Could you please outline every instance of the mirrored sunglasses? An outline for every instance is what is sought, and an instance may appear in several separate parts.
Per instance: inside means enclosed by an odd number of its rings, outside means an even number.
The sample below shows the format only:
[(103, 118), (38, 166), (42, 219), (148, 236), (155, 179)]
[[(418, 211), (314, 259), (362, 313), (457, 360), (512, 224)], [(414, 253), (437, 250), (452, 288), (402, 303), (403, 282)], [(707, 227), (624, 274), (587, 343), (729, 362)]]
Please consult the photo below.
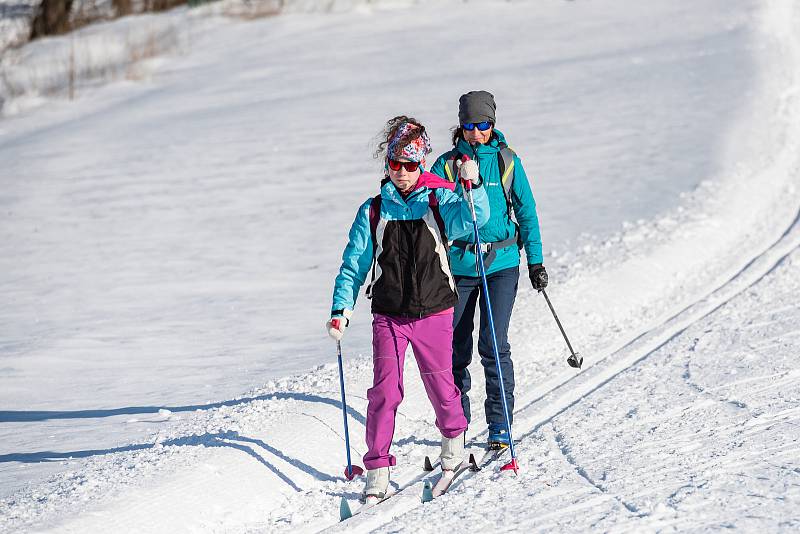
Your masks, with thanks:
[(411, 161), (409, 162), (401, 162), (393, 159), (389, 159), (388, 162), (389, 168), (394, 171), (399, 171), (403, 166), (407, 172), (415, 172), (419, 167), (420, 163)]
[(492, 127), (492, 123), (488, 121), (485, 121), (477, 123), (465, 123), (461, 125), (464, 130), (471, 131), (477, 127), (479, 131), (485, 131)]

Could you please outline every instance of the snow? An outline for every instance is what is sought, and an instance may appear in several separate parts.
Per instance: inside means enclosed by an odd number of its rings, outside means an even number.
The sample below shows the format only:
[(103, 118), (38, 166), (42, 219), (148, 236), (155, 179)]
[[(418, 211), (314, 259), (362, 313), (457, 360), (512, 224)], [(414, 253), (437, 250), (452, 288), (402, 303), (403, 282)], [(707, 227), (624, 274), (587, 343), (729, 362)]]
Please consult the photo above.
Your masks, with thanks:
[[(800, 122), (798, 8), (788, 1), (705, 0), (686, 7), (666, 0), (633, 6), (600, 0), (589, 2), (476, 3), (363, 8), (349, 14), (290, 15), (246, 22), (209, 18), (181, 55), (160, 57), (146, 78), (84, 88), (74, 102), (53, 99), (0, 121), (0, 218), (0, 349), (0, 529), (64, 532), (277, 531), (419, 532), (421, 524), (480, 531), (500, 525), (521, 531), (793, 530), (798, 528), (798, 338)], [(420, 468), (425, 454), (436, 454), (438, 438), (412, 357), (406, 360), (406, 398), (398, 413), (393, 481), (410, 488), (342, 525), (336, 525), (340, 496), (355, 499), (362, 483), (343, 480), (344, 457), (336, 355), (322, 328), (346, 228), (380, 171), (368, 144), (388, 116), (407, 111), (429, 124), (437, 153), (446, 148), (457, 95), (473, 88), (476, 68), (483, 86), (496, 92), (500, 122), (534, 179), (552, 284), (548, 292), (576, 348), (587, 358), (580, 373), (565, 366), (566, 348), (544, 302), (523, 283), (512, 324), (518, 395), (514, 429), (522, 471), (514, 478), (490, 469), (458, 479), (449, 494), (422, 506)], [(368, 305), (362, 300), (343, 342), (354, 458), (364, 454), (363, 425), (370, 374)], [(477, 19), (506, 42), (502, 53), (462, 35)], [(413, 54), (388, 37), (411, 18), (421, 39)], [(484, 438), (477, 396), (469, 436), (476, 451)]]

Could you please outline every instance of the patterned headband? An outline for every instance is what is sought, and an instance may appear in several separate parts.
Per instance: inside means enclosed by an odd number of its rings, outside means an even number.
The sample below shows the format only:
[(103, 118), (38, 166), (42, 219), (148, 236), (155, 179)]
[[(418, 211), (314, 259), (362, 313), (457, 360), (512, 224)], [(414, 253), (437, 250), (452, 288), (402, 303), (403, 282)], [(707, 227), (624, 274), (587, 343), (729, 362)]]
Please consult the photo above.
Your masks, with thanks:
[(403, 146), (399, 146), (400, 142), (409, 137), (412, 131), (418, 129), (416, 125), (409, 123), (405, 123), (400, 126), (392, 137), (387, 148), (387, 156), (391, 159), (405, 158), (411, 161), (420, 162), (424, 162), (425, 156), (432, 152), (430, 141), (426, 132), (423, 132), (420, 136)]

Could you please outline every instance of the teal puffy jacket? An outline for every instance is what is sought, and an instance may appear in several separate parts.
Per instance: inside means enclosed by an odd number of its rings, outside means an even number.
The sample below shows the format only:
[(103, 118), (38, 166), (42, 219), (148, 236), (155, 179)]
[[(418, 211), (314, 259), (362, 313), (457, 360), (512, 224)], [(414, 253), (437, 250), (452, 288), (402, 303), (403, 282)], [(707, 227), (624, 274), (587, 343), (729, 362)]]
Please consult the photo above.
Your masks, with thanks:
[[(489, 221), (480, 228), (480, 238), (483, 243), (503, 241), (513, 236), (516, 229), (514, 222), (509, 215), (498, 163), (498, 154), (500, 150), (500, 143), (506, 143), (503, 133), (495, 129), (489, 143), (477, 146), (475, 150), (463, 139), (459, 139), (455, 148), (439, 156), (431, 169), (432, 173), (447, 178), (445, 163), (459, 153), (477, 160), (483, 184), (489, 199), (491, 213)], [(510, 193), (515, 218), (519, 226), (521, 240), (526, 252), (528, 264), (543, 263), (541, 235), (535, 201), (529, 181), (519, 158), (515, 154), (514, 161), (512, 186)], [(478, 276), (475, 256), (472, 250), (450, 246), (450, 258), (452, 274), (462, 276)], [(497, 256), (487, 269), (487, 274), (520, 265), (520, 253), (517, 244), (496, 251)], [(474, 236), (469, 236), (465, 241), (474, 242)]]

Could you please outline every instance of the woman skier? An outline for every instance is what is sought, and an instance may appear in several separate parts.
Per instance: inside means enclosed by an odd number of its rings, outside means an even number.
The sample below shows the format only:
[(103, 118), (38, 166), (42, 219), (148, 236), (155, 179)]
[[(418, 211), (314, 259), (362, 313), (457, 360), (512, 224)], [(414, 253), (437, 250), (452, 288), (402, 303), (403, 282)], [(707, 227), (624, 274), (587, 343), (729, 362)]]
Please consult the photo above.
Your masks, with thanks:
[[(363, 459), (368, 474), (362, 500), (379, 501), (386, 496), (389, 480), (389, 468), (397, 462), (389, 452), (394, 431), (396, 411), (403, 398), (403, 363), (407, 345), (411, 344), (427, 394), (436, 414), (436, 425), (441, 433), (441, 466), (443, 470), (455, 470), (463, 460), (466, 422), (462, 409), (459, 390), (453, 382), (452, 365), (453, 314), (457, 296), (447, 257), (448, 240), (464, 237), (473, 230), (472, 215), (463, 184), (450, 182), (424, 171), (425, 158), (431, 151), (429, 138), (423, 125), (413, 118), (398, 116), (388, 121), (375, 158), (385, 157), (385, 176), (378, 195), (359, 206), (343, 255), (343, 261), (335, 281), (331, 316), (326, 325), (329, 335), (339, 341), (348, 325), (360, 288), (371, 274), (366, 294), (372, 300), (373, 326), (373, 386), (367, 392), (366, 442), (368, 450)], [(458, 174), (472, 185), (476, 217), (479, 227), (488, 219), (488, 200), (478, 178), (477, 165), (459, 165)]]
[[(430, 169), (432, 173), (453, 181), (458, 162), (466, 155), (476, 162), (490, 204), (491, 218), (480, 230), (480, 239), (484, 247), (482, 251), (509, 416), (513, 418), (514, 396), (514, 375), (508, 333), (511, 315), (518, 287), (520, 255), (519, 249), (524, 246), (527, 258), (529, 279), (536, 290), (547, 287), (547, 274), (543, 264), (541, 237), (536, 207), (530, 184), (519, 158), (508, 146), (504, 135), (496, 128), (496, 107), (493, 95), (485, 91), (472, 91), (459, 98), (459, 124), (453, 131), (453, 149), (441, 155)], [(476, 302), (480, 303), (481, 317), (479, 330), (478, 349), (486, 380), (485, 414), (489, 433), (488, 444), (491, 449), (508, 446), (508, 437), (492, 343), (476, 260), (474, 235), (453, 241), (450, 251), (450, 259), (459, 297), (454, 314), (453, 370), (456, 386), (460, 389), (463, 409), (468, 422), (471, 418), (468, 394), (472, 386), (468, 367), (472, 359), (472, 334)]]

